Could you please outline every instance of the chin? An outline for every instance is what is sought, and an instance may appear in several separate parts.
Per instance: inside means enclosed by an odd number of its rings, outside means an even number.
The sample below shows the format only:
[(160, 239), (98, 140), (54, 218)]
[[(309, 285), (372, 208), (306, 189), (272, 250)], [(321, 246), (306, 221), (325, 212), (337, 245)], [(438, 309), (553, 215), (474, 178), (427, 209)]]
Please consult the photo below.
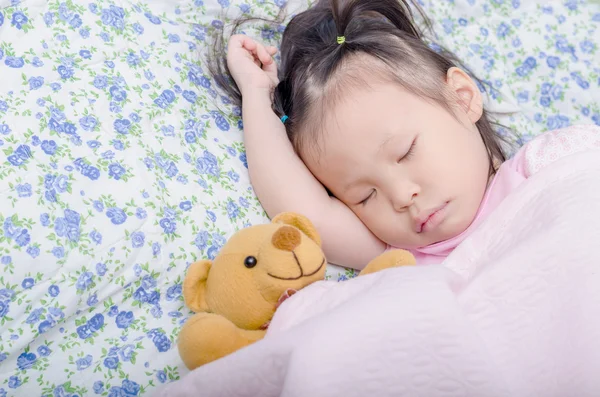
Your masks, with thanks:
[(473, 220), (459, 220), (461, 221), (449, 222), (446, 228), (445, 233), (446, 237), (443, 240), (448, 240), (458, 236), (462, 233), (469, 227)]
[(428, 246), (443, 242), (452, 238), (453, 236), (437, 235), (439, 236), (432, 237), (429, 241), (424, 244), (419, 245), (417, 248), (424, 248)]
[(431, 241), (425, 245), (420, 246), (423, 247), (439, 243), (455, 238), (466, 230), (470, 224), (465, 222), (453, 222), (449, 218), (442, 227), (434, 233), (432, 235), (430, 239)]

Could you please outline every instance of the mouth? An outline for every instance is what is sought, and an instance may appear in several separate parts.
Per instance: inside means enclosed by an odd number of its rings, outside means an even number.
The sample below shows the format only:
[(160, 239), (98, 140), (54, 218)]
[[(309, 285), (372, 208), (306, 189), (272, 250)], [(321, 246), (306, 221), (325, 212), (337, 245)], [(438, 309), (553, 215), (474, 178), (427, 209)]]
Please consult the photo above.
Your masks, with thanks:
[(445, 210), (448, 204), (448, 201), (442, 205), (432, 209), (425, 211), (421, 212), (414, 220), (414, 231), (417, 233), (422, 233), (431, 230), (437, 226), (443, 221), (444, 217)]
[(309, 277), (314, 275), (317, 273), (322, 269), (325, 264), (325, 258), (323, 258), (321, 263), (317, 269), (310, 273), (304, 275), (304, 271), (295, 253), (292, 250), (292, 253), (297, 264), (300, 270), (300, 275), (296, 277), (280, 277), (267, 272), (267, 274), (271, 277), (279, 280), (290, 281), (298, 280), (304, 277)]

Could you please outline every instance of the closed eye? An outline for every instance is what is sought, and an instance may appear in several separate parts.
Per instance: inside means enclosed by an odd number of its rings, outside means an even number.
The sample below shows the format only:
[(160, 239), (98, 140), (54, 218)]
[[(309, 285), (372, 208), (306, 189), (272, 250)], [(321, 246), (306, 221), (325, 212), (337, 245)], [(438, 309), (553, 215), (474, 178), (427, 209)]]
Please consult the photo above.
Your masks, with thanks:
[(360, 205), (364, 205), (374, 196), (376, 192), (374, 188), (367, 197), (363, 200), (359, 202)]
[(408, 160), (409, 159), (413, 156), (415, 147), (416, 146), (417, 138), (415, 138), (412, 143), (408, 151), (402, 156), (398, 159), (398, 163), (404, 160)]

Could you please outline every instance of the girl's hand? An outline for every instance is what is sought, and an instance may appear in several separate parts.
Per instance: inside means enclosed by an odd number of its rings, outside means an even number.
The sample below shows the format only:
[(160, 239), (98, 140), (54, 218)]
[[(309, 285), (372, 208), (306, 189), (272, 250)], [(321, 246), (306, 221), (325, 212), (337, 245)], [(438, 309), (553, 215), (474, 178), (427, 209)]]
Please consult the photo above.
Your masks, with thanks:
[(236, 82), (243, 95), (253, 90), (264, 90), (269, 95), (274, 86), (278, 84), (277, 71), (277, 67), (272, 57), (278, 50), (274, 47), (266, 47), (247, 36), (241, 35), (233, 35), (230, 40), (228, 46), (227, 62), (230, 73)]

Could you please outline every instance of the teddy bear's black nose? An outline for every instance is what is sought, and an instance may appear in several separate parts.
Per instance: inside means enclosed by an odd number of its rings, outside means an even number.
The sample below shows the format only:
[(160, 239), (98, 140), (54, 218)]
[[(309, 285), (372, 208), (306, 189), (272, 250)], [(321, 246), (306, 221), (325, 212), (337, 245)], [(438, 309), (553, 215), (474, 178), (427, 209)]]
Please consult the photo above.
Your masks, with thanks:
[(290, 226), (282, 226), (275, 232), (272, 238), (272, 244), (277, 248), (281, 250), (289, 251), (293, 251), (301, 242), (301, 235), (299, 231), (295, 228)]

